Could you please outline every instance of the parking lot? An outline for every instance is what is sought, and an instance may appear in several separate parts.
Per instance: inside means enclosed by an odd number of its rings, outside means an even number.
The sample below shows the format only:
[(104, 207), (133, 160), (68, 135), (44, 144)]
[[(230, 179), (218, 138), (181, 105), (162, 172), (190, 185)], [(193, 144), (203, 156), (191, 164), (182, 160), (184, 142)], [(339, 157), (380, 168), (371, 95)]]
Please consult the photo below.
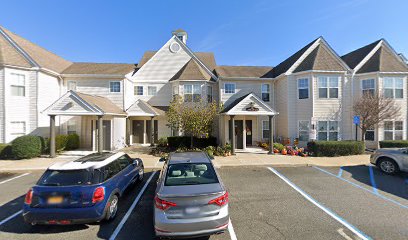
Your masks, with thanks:
[[(210, 237), (210, 239), (379, 239), (408, 239), (408, 174), (389, 176), (380, 172), (374, 167), (365, 166), (343, 167), (282, 167), (254, 166), (252, 167), (231, 167), (218, 169), (224, 183), (227, 187), (230, 195), (229, 203), (232, 227), (226, 233)], [(42, 172), (0, 173), (0, 239), (25, 239), (30, 238), (45, 239), (151, 239), (155, 236), (152, 221), (154, 191), (158, 175), (158, 171), (151, 171), (146, 174), (143, 182), (131, 189), (119, 202), (119, 213), (113, 222), (66, 226), (32, 226), (25, 224), (20, 212), (24, 199), (24, 194), (38, 179)]]

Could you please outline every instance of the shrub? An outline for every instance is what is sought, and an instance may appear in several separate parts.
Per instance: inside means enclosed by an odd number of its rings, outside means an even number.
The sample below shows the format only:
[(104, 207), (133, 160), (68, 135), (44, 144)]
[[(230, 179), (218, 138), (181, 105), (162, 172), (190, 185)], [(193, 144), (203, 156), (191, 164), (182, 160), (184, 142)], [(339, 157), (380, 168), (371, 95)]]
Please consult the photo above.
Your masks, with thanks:
[[(191, 137), (189, 136), (177, 136), (173, 137), (169, 137), (167, 138), (168, 142), (168, 146), (171, 148), (177, 148), (185, 146), (190, 146), (191, 144)], [(193, 147), (200, 148), (205, 148), (209, 146), (217, 146), (217, 139), (214, 137), (209, 136), (211, 137), (205, 138), (198, 138), (194, 137), (193, 140)]]
[(312, 142), (308, 142), (308, 149), (311, 153), (312, 151), (313, 156), (319, 156), (317, 157), (324, 156), (331, 157), (335, 156), (339, 156), (358, 155), (364, 153), (364, 143), (360, 141), (314, 141)]
[(68, 140), (68, 136), (66, 135), (57, 135), (55, 141), (55, 147), (57, 152), (60, 152), (66, 149)]
[(273, 146), (273, 148), (279, 150), (279, 152), (283, 150), (285, 147), (283, 144), (279, 143), (274, 143)]
[(167, 147), (168, 143), (168, 139), (165, 137), (163, 137), (159, 139), (158, 142), (157, 141), (159, 147)]
[(10, 157), (11, 157), (12, 152), (11, 147), (11, 145), (9, 144), (0, 144), (0, 159), (4, 159)]
[(79, 136), (76, 134), (70, 134), (68, 135), (67, 136), (67, 140), (65, 150), (71, 150), (78, 149), (80, 144)]
[(380, 148), (401, 148), (408, 147), (408, 141), (404, 140), (399, 140), (391, 141), (393, 140), (389, 140), (385, 141), (380, 141)]
[(11, 144), (11, 148), (12, 156), (17, 159), (27, 159), (40, 156), (42, 149), (41, 141), (39, 137), (37, 136), (25, 135), (27, 136), (22, 136), (17, 138), (13, 140)]

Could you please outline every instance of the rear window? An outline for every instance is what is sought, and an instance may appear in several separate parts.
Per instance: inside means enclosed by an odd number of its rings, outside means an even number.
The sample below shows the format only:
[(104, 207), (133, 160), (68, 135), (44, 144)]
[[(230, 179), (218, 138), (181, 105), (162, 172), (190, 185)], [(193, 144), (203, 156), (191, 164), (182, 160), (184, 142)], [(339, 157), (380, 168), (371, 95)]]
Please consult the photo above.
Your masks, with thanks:
[(219, 183), (217, 176), (211, 164), (207, 163), (181, 163), (179, 164), (170, 164), (168, 167), (165, 182), (165, 186), (170, 186), (191, 185), (204, 184), (208, 184)]
[(100, 177), (99, 171), (95, 170), (93, 175), (93, 171), (87, 170), (47, 170), (40, 179), (37, 184), (41, 186), (68, 186), (83, 185), (87, 185), (94, 184), (98, 182)]

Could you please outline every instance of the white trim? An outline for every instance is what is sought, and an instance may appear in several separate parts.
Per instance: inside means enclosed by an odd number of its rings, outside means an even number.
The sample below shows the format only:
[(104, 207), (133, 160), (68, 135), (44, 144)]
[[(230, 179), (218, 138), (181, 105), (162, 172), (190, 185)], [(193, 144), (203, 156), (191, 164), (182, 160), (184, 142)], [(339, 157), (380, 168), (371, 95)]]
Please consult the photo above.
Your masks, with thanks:
[(62, 115), (79, 114), (81, 113), (79, 112), (75, 112), (57, 111), (50, 111), (53, 107), (66, 98), (72, 96), (77, 100), (86, 106), (92, 113), (82, 113), (81, 114), (86, 115), (101, 115), (105, 114), (98, 108), (96, 108), (90, 105), (76, 94), (74, 91), (67, 91), (67, 92), (53, 103), (48, 107), (41, 112), (41, 113), (45, 113), (49, 115)]
[[(230, 82), (224, 82), (224, 83), (223, 87), (224, 85), (223, 92), (224, 94), (228, 95), (232, 95), (236, 93), (236, 83)], [(227, 93), (226, 90), (226, 84), (233, 84), (234, 86), (234, 92), (232, 93)]]
[[(239, 102), (232, 108), (227, 112), (222, 114), (229, 115), (251, 115), (260, 116), (264, 115), (266, 116), (272, 115), (276, 115), (280, 114), (273, 109), (267, 104), (257, 97), (255, 94), (251, 93), (250, 94)], [(260, 105), (270, 111), (272, 113), (262, 114), (258, 112), (248, 112), (250, 111), (244, 112), (234, 112), (237, 106), (242, 102), (249, 98), (252, 97), (254, 97), (257, 102), (258, 100), (259, 105)]]
[(321, 38), (320, 36), (301, 56), (302, 57), (299, 57), (291, 67), (284, 73), (282, 74), (288, 75), (293, 73), (293, 72), (313, 50), (320, 44)]
[[(111, 94), (122, 94), (122, 90), (124, 86), (123, 87), (122, 80), (112, 80), (110, 81), (109, 82), (108, 87), (110, 95)], [(115, 83), (113, 82), (119, 82), (119, 92), (112, 92), (111, 89), (111, 83)]]
[(376, 81), (377, 82), (375, 78), (371, 77), (373, 78), (368, 78), (360, 79), (360, 92), (363, 96), (363, 90), (371, 90), (372, 88), (367, 89), (363, 89), (363, 81), (373, 80), (374, 82), (374, 86), (373, 91), (374, 89), (374, 94), (378, 93), (377, 92), (377, 85)]
[[(316, 75), (317, 89), (318, 90), (317, 95), (317, 99), (320, 100), (330, 100), (328, 101), (337, 100), (341, 100), (343, 96), (343, 92), (342, 91), (343, 87), (343, 83), (341, 80), (342, 76), (336, 75)], [(320, 91), (319, 91), (321, 87), (319, 87), (319, 78), (322, 78), (320, 77), (325, 77), (327, 81), (327, 87), (322, 87), (323, 89), (326, 88), (327, 90), (327, 97), (325, 98), (320, 97)], [(330, 95), (330, 90), (331, 88), (333, 89), (337, 88), (338, 89), (336, 98), (331, 98)], [(335, 76), (337, 79), (337, 87), (331, 87), (330, 86), (330, 78), (334, 78)]]
[(62, 73), (64, 74), (59, 74), (60, 76), (68, 78), (111, 78), (109, 79), (115, 78), (124, 79), (126, 74), (66, 74)]
[[(300, 78), (296, 78), (297, 92), (297, 99), (300, 100), (305, 100), (310, 99), (310, 94), (311, 96), (310, 89), (311, 89), (310, 86), (311, 85), (310, 82), (310, 78), (308, 77), (298, 77)], [(307, 80), (307, 86), (308, 94), (307, 98), (304, 98), (300, 99), (299, 96), (299, 90), (302, 89), (306, 89), (306, 88), (302, 87), (304, 88), (299, 88), (299, 80)]]
[[(262, 134), (261, 135), (262, 139), (269, 139), (269, 137), (265, 138), (264, 135), (264, 130), (270, 131), (269, 126), (269, 120), (262, 120), (261, 123), (261, 130)], [(268, 127), (268, 129), (264, 129), (264, 122), (266, 122)]]
[[(261, 83), (261, 95), (262, 101), (266, 102), (271, 103), (271, 94), (272, 96), (271, 91), (271, 83), (265, 82), (263, 83)], [(269, 87), (269, 91), (264, 93), (268, 93), (269, 94), (269, 98), (268, 101), (264, 101), (263, 98), (262, 94), (264, 94), (262, 87), (263, 89), (263, 85), (267, 85)]]

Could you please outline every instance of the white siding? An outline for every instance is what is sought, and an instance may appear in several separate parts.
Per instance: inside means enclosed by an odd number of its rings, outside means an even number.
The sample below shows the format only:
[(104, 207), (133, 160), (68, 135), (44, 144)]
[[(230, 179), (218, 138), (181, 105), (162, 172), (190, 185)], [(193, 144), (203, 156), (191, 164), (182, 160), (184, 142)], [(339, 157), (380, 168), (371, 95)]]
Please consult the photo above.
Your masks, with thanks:
[(4, 82), (5, 84), (4, 75), (4, 68), (0, 68), (0, 143), (4, 143), (5, 141), (4, 131), (5, 129), (5, 111), (4, 94), (5, 96), (4, 87)]
[(112, 146), (112, 150), (115, 150), (120, 149), (126, 146), (126, 118), (113, 118), (112, 125), (112, 132), (111, 134), (113, 143)]
[(275, 96), (276, 109), (279, 113), (280, 114), (276, 116), (276, 137), (284, 138), (288, 137), (289, 132), (288, 127), (288, 117), (289, 111), (288, 106), (288, 80), (286, 76), (283, 76), (278, 79), (275, 83), (275, 90), (276, 98)]

